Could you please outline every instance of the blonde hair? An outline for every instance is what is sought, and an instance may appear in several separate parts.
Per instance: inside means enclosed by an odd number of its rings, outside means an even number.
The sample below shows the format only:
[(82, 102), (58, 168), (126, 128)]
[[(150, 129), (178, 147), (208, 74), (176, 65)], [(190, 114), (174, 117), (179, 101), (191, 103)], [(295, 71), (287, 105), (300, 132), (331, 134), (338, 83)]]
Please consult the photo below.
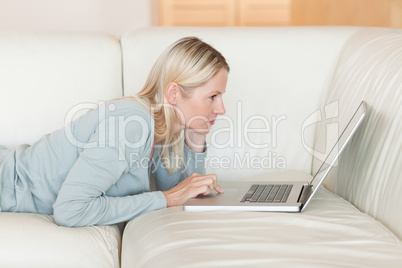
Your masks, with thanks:
[(229, 72), (230, 68), (225, 59), (218, 51), (208, 44), (195, 37), (186, 37), (177, 41), (171, 45), (162, 53), (153, 66), (143, 88), (134, 98), (149, 109), (155, 122), (155, 137), (163, 140), (161, 156), (170, 174), (174, 173), (183, 166), (183, 145), (182, 132), (177, 134), (173, 133), (176, 119), (176, 115), (174, 110), (165, 97), (165, 88), (171, 82), (176, 82), (183, 93), (188, 95), (188, 90), (201, 85), (205, 83), (215, 75), (222, 68)]

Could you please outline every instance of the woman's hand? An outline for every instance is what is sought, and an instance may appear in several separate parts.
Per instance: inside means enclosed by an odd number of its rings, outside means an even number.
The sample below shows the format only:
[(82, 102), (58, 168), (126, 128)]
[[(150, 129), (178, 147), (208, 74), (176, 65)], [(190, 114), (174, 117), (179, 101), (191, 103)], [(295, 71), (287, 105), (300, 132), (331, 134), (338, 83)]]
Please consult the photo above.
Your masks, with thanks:
[(200, 194), (206, 195), (210, 193), (214, 188), (218, 193), (223, 193), (222, 189), (217, 183), (217, 177), (215, 174), (203, 175), (197, 173), (193, 173), (179, 184), (167, 191), (162, 192), (166, 196), (167, 203), (167, 207), (180, 206), (187, 202), (191, 198), (198, 196)]

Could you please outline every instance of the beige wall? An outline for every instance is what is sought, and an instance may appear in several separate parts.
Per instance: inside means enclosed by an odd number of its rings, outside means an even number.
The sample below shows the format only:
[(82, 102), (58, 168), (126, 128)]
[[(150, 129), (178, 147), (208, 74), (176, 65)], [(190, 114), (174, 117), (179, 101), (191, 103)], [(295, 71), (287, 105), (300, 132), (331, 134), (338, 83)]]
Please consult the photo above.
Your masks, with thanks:
[(0, 29), (34, 31), (98, 31), (111, 33), (118, 36), (123, 33), (138, 28), (152, 25), (151, 5), (149, 0), (0, 0)]

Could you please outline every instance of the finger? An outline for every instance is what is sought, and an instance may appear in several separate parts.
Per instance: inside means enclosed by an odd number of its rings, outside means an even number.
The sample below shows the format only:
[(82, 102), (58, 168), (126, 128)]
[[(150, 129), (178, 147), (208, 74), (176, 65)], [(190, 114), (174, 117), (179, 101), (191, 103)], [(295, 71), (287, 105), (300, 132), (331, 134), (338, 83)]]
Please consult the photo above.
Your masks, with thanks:
[(216, 191), (220, 193), (224, 193), (224, 190), (217, 184), (215, 188)]
[(189, 176), (187, 177), (192, 178), (194, 178), (200, 177), (204, 176), (198, 173), (193, 173)]
[(195, 173), (194, 173), (188, 177), (187, 178), (186, 180), (191, 183), (195, 183), (199, 182), (203, 180), (207, 177), (209, 176), (202, 175)]
[(200, 194), (202, 193), (204, 195), (208, 195), (211, 191), (213, 189), (209, 189), (211, 188), (207, 186), (204, 186), (200, 187), (201, 192), (200, 193)]
[(217, 192), (222, 193), (224, 192), (222, 188), (218, 185), (217, 180), (217, 178), (215, 174), (210, 174), (208, 175), (202, 176), (202, 178), (199, 178), (196, 184), (197, 186), (206, 185), (210, 188), (211, 192), (214, 188)]
[(214, 186), (215, 188), (215, 183), (213, 179), (213, 178), (207, 176), (203, 176), (202, 178), (197, 179), (193, 181), (193, 184), (198, 187), (200, 186), (207, 185), (211, 186), (213, 190)]
[(216, 180), (217, 177), (216, 174), (212, 174), (202, 175), (197, 173), (193, 173), (189, 176), (187, 176), (195, 179), (202, 179), (208, 177), (212, 178), (212, 179)]
[(203, 189), (207, 189), (208, 188), (208, 192), (205, 191), (203, 194), (206, 195), (210, 193), (211, 191), (215, 189), (218, 193), (224, 193), (224, 191), (221, 187), (221, 186), (217, 184), (213, 185), (212, 183), (208, 183), (210, 184), (200, 185), (199, 188), (203, 187), (207, 187), (207, 188), (203, 188)]
[(216, 174), (208, 174), (210, 175), (206, 175), (209, 176), (213, 181), (213, 189), (214, 189), (220, 193), (223, 193), (223, 189), (219, 186), (217, 182), (217, 178)]
[(196, 188), (203, 186), (207, 186), (209, 188), (209, 192), (207, 193), (199, 192), (197, 189), (197, 195), (203, 193), (203, 194), (207, 194), (213, 190), (214, 189), (219, 193), (224, 193), (223, 189), (219, 186), (217, 182), (217, 178), (216, 174), (201, 175), (201, 174), (196, 173), (192, 173), (188, 178), (188, 182)]
[(203, 186), (195, 187), (190, 190), (190, 194), (189, 198), (192, 198), (197, 197), (197, 196), (202, 194), (203, 195), (207, 195), (210, 191), (209, 187), (204, 185)]
[(213, 179), (213, 178), (209, 178), (205, 180), (206, 185), (209, 187), (210, 191), (212, 191), (212, 190), (217, 188), (218, 184), (217, 184), (216, 180)]
[(208, 174), (207, 176), (212, 178), (213, 179), (216, 184), (217, 182), (217, 175), (215, 174)]

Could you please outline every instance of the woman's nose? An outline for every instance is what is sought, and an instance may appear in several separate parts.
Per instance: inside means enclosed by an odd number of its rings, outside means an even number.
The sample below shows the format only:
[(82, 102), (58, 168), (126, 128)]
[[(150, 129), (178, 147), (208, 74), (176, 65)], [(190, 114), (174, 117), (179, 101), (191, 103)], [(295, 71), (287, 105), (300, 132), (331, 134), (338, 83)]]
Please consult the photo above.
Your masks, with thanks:
[(217, 108), (216, 107), (215, 113), (218, 114), (222, 115), (226, 113), (226, 112), (223, 101), (221, 101)]

